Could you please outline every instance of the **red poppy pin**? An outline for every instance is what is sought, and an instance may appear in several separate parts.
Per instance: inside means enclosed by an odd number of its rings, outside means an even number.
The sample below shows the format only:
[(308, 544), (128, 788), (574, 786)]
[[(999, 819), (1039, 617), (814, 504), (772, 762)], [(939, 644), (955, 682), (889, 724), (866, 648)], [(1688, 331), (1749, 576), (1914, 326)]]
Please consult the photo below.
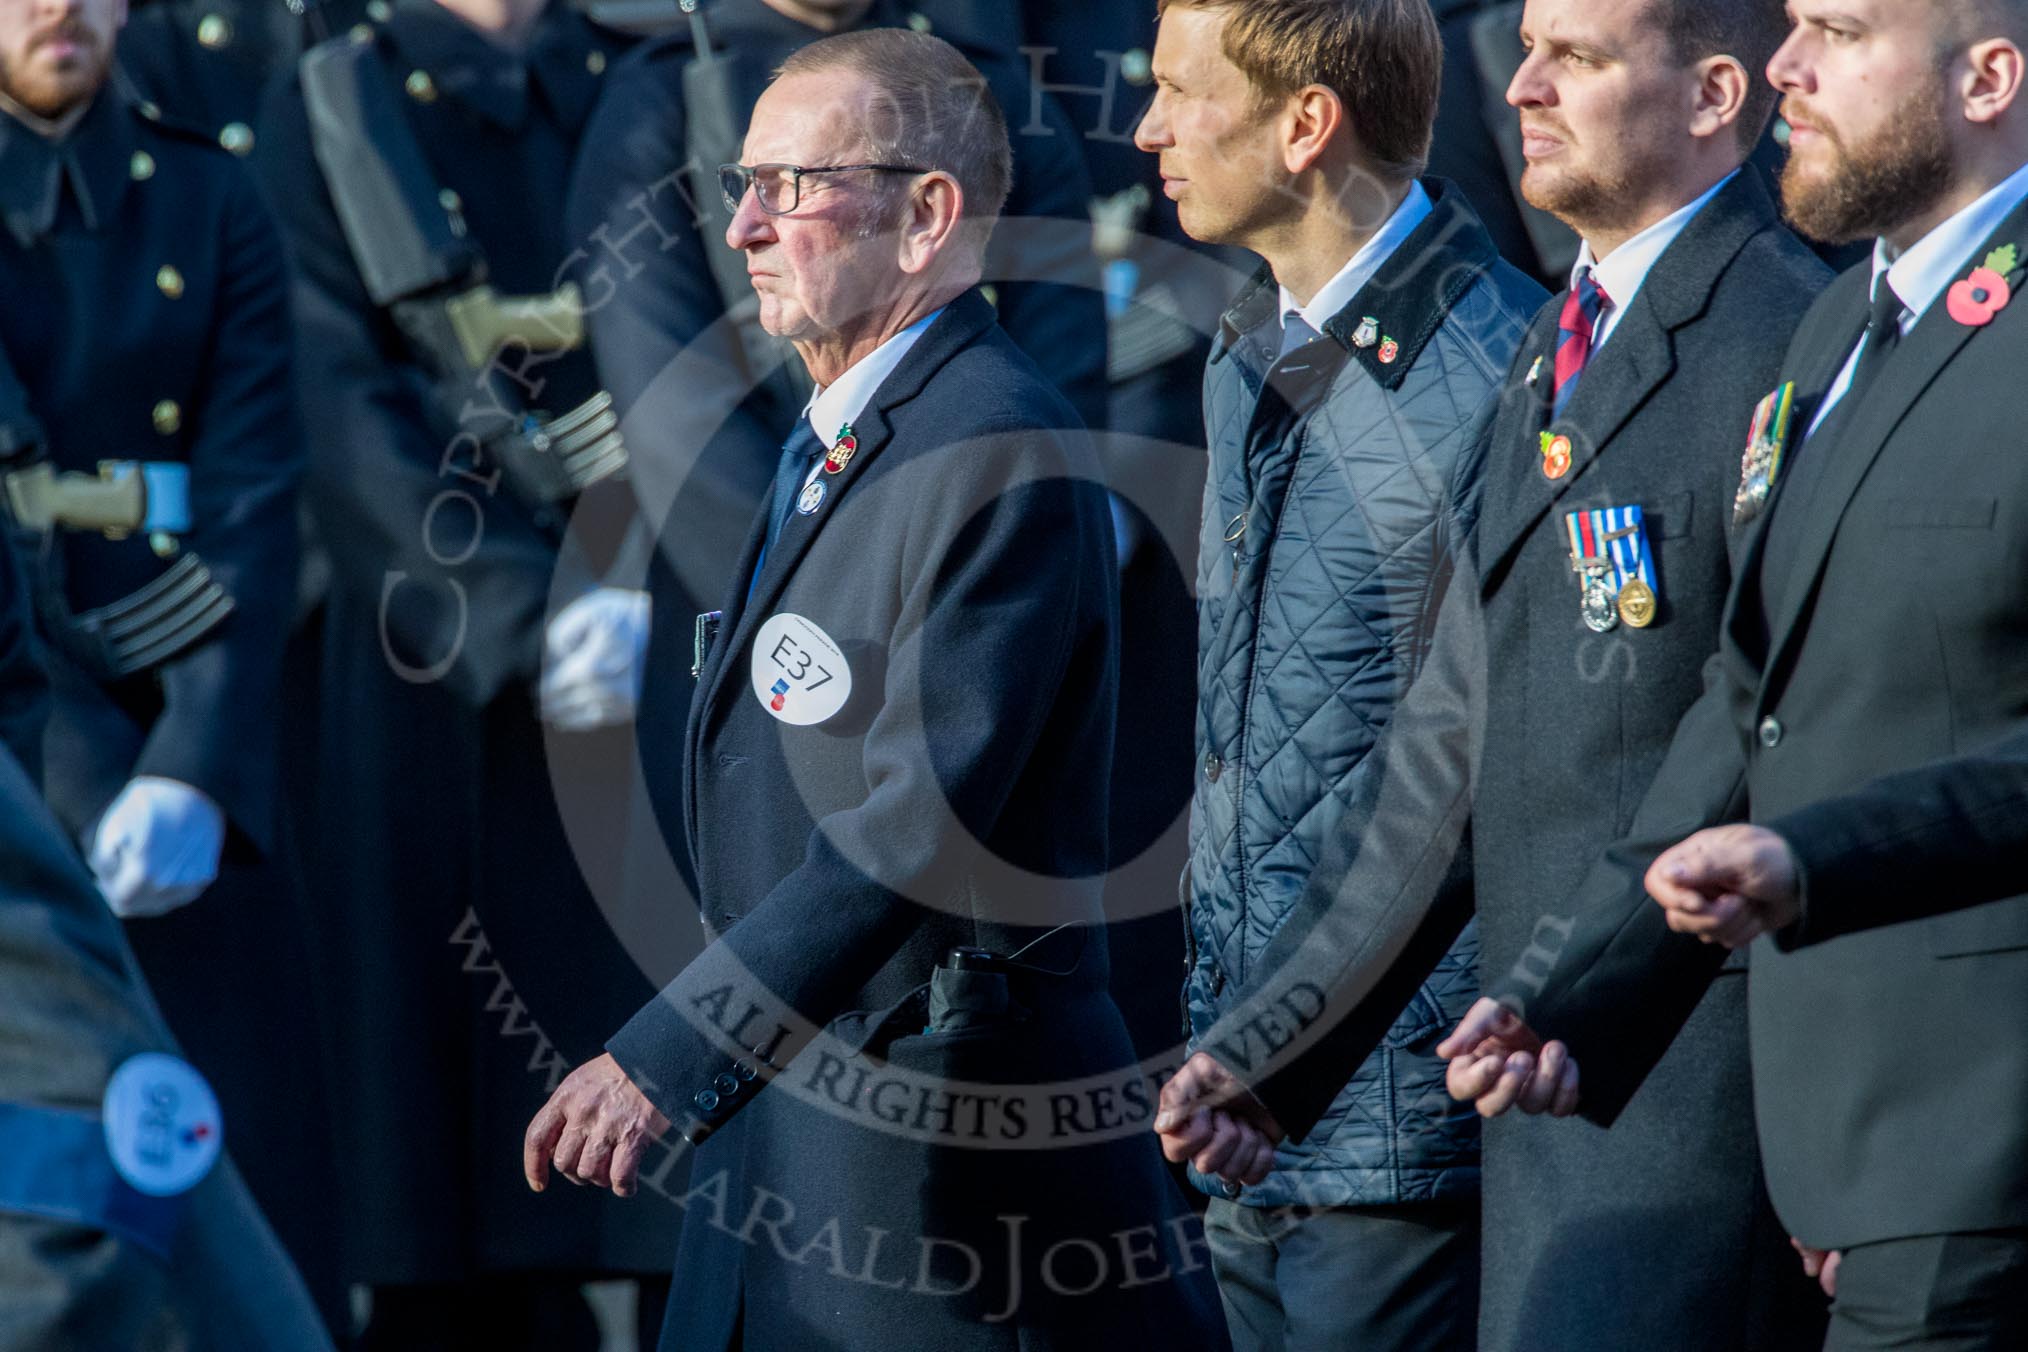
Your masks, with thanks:
[(1970, 327), (1983, 327), (2011, 303), (2012, 293), (2007, 277), (2019, 266), (2019, 250), (2010, 243), (1989, 253), (1981, 266), (1951, 288), (1947, 296), (1947, 311), (1954, 321)]

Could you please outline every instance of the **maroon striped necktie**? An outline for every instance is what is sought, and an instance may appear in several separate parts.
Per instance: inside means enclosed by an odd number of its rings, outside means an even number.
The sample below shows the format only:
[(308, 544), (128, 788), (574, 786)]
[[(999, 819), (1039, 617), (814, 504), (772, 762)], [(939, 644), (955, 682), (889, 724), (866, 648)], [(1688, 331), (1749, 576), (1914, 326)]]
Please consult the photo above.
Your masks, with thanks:
[(1613, 302), (1595, 280), (1592, 268), (1585, 268), (1579, 274), (1567, 298), (1559, 324), (1559, 340), (1556, 352), (1553, 417), (1561, 417), (1574, 392), (1590, 356), (1596, 326), (1605, 308)]

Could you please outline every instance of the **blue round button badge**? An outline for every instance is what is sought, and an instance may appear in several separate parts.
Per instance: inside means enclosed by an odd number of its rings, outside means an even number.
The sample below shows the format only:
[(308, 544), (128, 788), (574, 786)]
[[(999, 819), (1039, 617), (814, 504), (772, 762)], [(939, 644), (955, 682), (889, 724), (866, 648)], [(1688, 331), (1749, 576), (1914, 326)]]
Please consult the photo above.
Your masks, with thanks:
[(203, 1180), (222, 1152), (222, 1117), (217, 1099), (205, 1079), (193, 1066), (173, 1055), (151, 1052), (135, 1055), (121, 1064), (110, 1078), (103, 1101), (102, 1118), (107, 1150), (120, 1177), (145, 1196), (164, 1197), (182, 1194)]

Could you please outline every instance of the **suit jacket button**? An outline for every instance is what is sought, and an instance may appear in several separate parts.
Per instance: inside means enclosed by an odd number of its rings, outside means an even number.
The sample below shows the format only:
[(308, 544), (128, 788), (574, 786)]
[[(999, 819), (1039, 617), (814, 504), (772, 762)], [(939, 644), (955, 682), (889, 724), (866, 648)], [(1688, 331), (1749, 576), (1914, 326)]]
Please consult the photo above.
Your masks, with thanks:
[(720, 1096), (728, 1098), (737, 1094), (740, 1087), (740, 1082), (736, 1075), (728, 1072), (719, 1074), (713, 1081), (713, 1087)]
[(1217, 783), (1222, 774), (1223, 766), (1222, 760), (1217, 754), (1213, 753), (1206, 756), (1203, 769), (1204, 777), (1208, 783)]
[(1772, 750), (1779, 746), (1784, 736), (1784, 728), (1780, 721), (1771, 715), (1761, 719), (1757, 732), (1759, 741), (1764, 748)]
[(735, 1062), (734, 1071), (742, 1080), (751, 1082), (757, 1078), (757, 1068), (749, 1061), (743, 1059)]
[(706, 1088), (695, 1095), (693, 1102), (697, 1108), (706, 1113), (714, 1112), (718, 1108), (720, 1101), (719, 1095), (712, 1090)]

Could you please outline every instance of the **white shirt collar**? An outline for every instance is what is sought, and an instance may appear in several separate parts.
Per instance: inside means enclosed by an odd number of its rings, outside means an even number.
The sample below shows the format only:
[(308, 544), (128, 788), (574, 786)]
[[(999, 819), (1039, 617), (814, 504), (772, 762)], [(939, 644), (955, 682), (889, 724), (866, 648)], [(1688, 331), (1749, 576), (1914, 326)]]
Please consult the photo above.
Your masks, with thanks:
[(1873, 295), (1883, 274), (1909, 313), (1902, 319), (1905, 333), (1962, 274), (1973, 261), (1972, 254), (2028, 196), (2028, 166), (2024, 166), (1999, 185), (1895, 257), (1885, 239), (1876, 241), (1873, 265)]
[(1597, 259), (1588, 240), (1583, 242), (1571, 275), (1570, 287), (1574, 288), (1581, 273), (1588, 268), (1611, 302), (1593, 337), (1593, 351), (1600, 347), (1633, 303), (1654, 267), (1705, 206), (1738, 175), (1737, 169), (1693, 201), (1624, 242), (1603, 260)]
[(1324, 325), (1346, 307), (1417, 227), (1433, 213), (1434, 204), (1420, 182), (1414, 182), (1398, 208), (1331, 280), (1320, 289), (1307, 306), (1299, 305), (1286, 287), (1280, 287), (1280, 316), (1295, 310), (1316, 332), (1323, 333)]
[(944, 310), (940, 307), (888, 339), (838, 377), (830, 386), (815, 389), (803, 414), (823, 445), (829, 448), (838, 437), (842, 428), (857, 419), (885, 379), (898, 367), (919, 338)]

